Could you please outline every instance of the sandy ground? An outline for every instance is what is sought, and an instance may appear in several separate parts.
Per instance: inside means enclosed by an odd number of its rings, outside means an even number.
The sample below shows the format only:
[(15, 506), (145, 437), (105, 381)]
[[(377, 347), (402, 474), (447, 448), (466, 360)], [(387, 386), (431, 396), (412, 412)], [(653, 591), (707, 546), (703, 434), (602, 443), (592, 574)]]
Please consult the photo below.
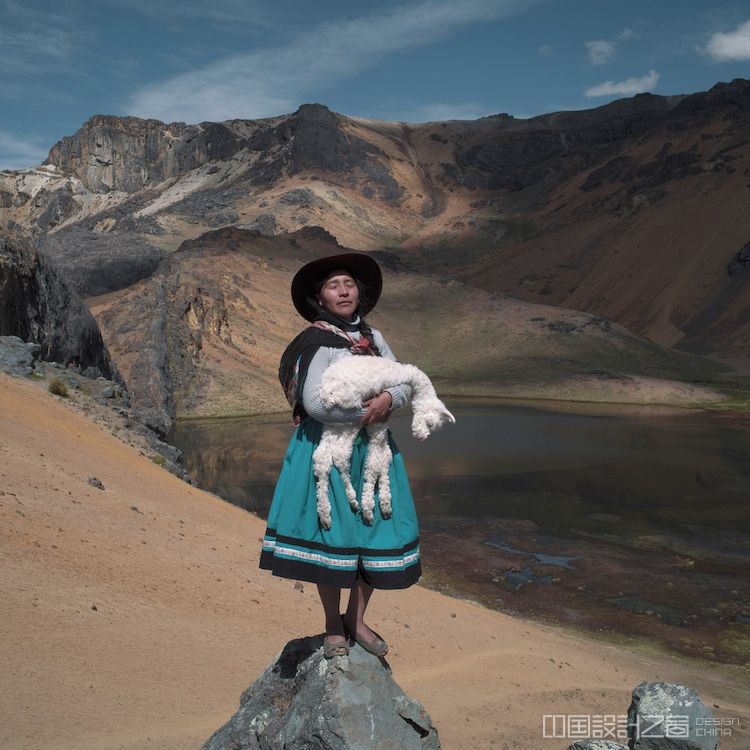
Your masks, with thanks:
[[(237, 709), (240, 695), (290, 638), (318, 633), (323, 625), (314, 587), (272, 577), (257, 567), (262, 520), (169, 474), (66, 403), (29, 382), (0, 375), (0, 696), (0, 747), (4, 750), (184, 750), (198, 747)], [(722, 739), (722, 748), (750, 747), (750, 690), (742, 670), (682, 660), (652, 651), (632, 650), (510, 617), (418, 587), (374, 595), (369, 621), (390, 641), (393, 678), (429, 710), (445, 748), (471, 747), (504, 750), (563, 750), (571, 741), (542, 738), (544, 714), (625, 714), (631, 689), (643, 680), (677, 681), (694, 687), (718, 716), (740, 717), (741, 726)], [(102, 480), (104, 491), (87, 483), (90, 475)]]

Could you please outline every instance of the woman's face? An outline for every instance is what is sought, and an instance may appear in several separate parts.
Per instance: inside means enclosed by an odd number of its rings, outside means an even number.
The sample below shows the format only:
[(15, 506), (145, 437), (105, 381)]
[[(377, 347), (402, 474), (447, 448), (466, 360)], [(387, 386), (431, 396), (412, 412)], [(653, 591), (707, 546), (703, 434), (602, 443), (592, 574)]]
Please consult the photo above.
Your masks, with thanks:
[(318, 296), (321, 306), (330, 312), (346, 320), (351, 320), (357, 308), (359, 300), (359, 290), (355, 280), (347, 271), (342, 270), (333, 272), (324, 282)]

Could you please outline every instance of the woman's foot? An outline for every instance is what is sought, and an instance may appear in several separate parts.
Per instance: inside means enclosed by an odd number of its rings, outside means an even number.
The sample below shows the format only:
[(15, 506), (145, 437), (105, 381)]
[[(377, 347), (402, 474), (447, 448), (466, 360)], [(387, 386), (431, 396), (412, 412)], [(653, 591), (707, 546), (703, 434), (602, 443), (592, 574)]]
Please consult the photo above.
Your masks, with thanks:
[(342, 617), (336, 622), (332, 623), (327, 628), (326, 635), (323, 642), (323, 653), (325, 658), (329, 659), (335, 656), (346, 656), (349, 652), (349, 643)]
[(336, 656), (347, 656), (349, 653), (349, 647), (347, 639), (337, 635), (325, 636), (323, 643), (323, 655), (327, 660)]
[(349, 636), (364, 649), (370, 653), (380, 657), (385, 656), (388, 651), (388, 644), (374, 631), (369, 628), (364, 622), (360, 622), (357, 627), (351, 627), (344, 616), (342, 620), (345, 628)]

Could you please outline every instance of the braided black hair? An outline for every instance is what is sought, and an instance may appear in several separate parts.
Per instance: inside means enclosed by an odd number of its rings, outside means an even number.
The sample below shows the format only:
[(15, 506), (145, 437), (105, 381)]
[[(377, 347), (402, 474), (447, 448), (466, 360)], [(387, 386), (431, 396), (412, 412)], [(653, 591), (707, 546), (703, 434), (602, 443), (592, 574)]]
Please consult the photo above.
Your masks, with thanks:
[[(361, 318), (361, 327), (360, 331), (361, 335), (369, 341), (371, 348), (377, 357), (382, 355), (374, 340), (374, 336), (371, 328), (364, 318)], [(355, 278), (359, 292), (359, 301), (357, 311), (364, 302), (366, 303), (366, 294), (364, 286), (359, 280)]]

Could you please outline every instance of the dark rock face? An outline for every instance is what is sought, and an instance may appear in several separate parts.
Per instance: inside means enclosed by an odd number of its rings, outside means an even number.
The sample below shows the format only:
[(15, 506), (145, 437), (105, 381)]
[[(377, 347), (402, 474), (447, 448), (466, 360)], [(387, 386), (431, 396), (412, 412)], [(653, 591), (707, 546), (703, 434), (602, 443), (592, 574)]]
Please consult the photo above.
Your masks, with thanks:
[(260, 234), (270, 236), (276, 233), (277, 229), (277, 224), (275, 216), (270, 213), (265, 213), (257, 216), (253, 222), (245, 225), (237, 225), (238, 228), (252, 231), (256, 231)]
[(36, 224), (41, 230), (46, 231), (56, 226), (79, 211), (80, 206), (73, 196), (69, 185), (52, 191), (49, 195), (44, 188), (35, 195), (35, 204), (43, 208), (42, 213), (37, 217)]
[(480, 138), (475, 136), (457, 149), (454, 165), (446, 165), (446, 174), (451, 181), (467, 188), (520, 191), (532, 187), (549, 189), (591, 166), (606, 162), (591, 173), (581, 188), (585, 191), (593, 190), (604, 182), (637, 180), (637, 191), (663, 184), (669, 181), (701, 173), (699, 154), (689, 152), (668, 153), (668, 147), (651, 162), (638, 165), (631, 157), (616, 153), (623, 144), (659, 127), (669, 130), (681, 131), (693, 126), (700, 117), (713, 116), (719, 106), (737, 114), (750, 110), (750, 81), (737, 80), (729, 84), (718, 84), (709, 91), (685, 97), (664, 97), (642, 94), (590, 110), (543, 115), (513, 124), (500, 122), (494, 131)]
[(149, 119), (94, 115), (74, 135), (65, 137), (53, 146), (45, 163), (54, 164), (66, 172), (76, 174), (88, 188), (95, 192), (106, 192), (112, 190), (135, 192), (150, 183), (154, 183), (190, 170), (216, 159), (228, 159), (241, 148), (241, 140), (225, 125), (207, 122), (196, 125), (181, 123), (165, 123)]
[(169, 361), (169, 350), (167, 336), (168, 317), (171, 311), (171, 295), (175, 292), (168, 273), (157, 272), (148, 282), (148, 287), (143, 293), (144, 304), (137, 315), (122, 323), (122, 327), (131, 327), (141, 332), (137, 357), (128, 377), (128, 389), (132, 395), (137, 418), (163, 438), (172, 426), (175, 415), (175, 405), (172, 393), (173, 387)]
[(297, 112), (273, 128), (260, 131), (248, 141), (247, 149), (262, 152), (263, 156), (254, 169), (254, 183), (263, 184), (278, 178), (284, 170), (291, 176), (305, 171), (322, 172), (338, 175), (346, 181), (362, 180), (387, 203), (396, 205), (405, 191), (393, 177), (384, 160), (384, 155), (379, 148), (356, 136), (347, 133), (340, 127), (338, 116), (322, 104), (307, 104), (301, 106)]
[(548, 182), (552, 185), (581, 168), (585, 160), (578, 144), (565, 133), (549, 131), (527, 132), (506, 132), (502, 138), (494, 142), (478, 144), (456, 154), (456, 169), (448, 171), (458, 183), (471, 189), (502, 189), (521, 190), (537, 182)]
[(70, 286), (83, 297), (98, 295), (126, 287), (152, 274), (163, 257), (162, 251), (137, 236), (129, 236), (125, 242), (118, 234), (101, 233), (88, 231), (79, 225), (63, 228), (42, 238), (39, 243), (39, 251), (53, 261)]
[(82, 367), (96, 367), (106, 378), (115, 379), (119, 378), (105, 347), (96, 321), (75, 292), (70, 288), (46, 259), (35, 251), (28, 242), (19, 237), (12, 240), (0, 238), (0, 335), (11, 335), (40, 344), (40, 357), (44, 360), (78, 364)]
[(727, 266), (727, 273), (731, 276), (747, 273), (750, 269), (750, 241), (743, 246), (743, 247), (734, 257)]
[(675, 114), (692, 114), (719, 107), (729, 106), (739, 112), (750, 112), (750, 81), (743, 79), (735, 79), (728, 83), (722, 82), (718, 83), (706, 92), (699, 92), (685, 97), (675, 106)]
[(534, 186), (548, 189), (564, 181), (580, 171), (599, 162), (621, 142), (643, 132), (672, 106), (662, 97), (639, 95), (630, 99), (622, 100), (591, 110), (544, 115), (516, 123), (506, 120), (498, 121), (496, 129), (480, 138), (472, 138), (455, 153), (455, 166), (446, 165), (446, 175), (458, 184), (472, 189), (511, 190), (519, 191)]
[(325, 660), (322, 654), (322, 635), (290, 641), (276, 659), (241, 696), (239, 711), (203, 745), (202, 750), (268, 750), (282, 748), (289, 750), (358, 750), (366, 748), (398, 748), (402, 750), (437, 750), (440, 746), (436, 729), (421, 704), (405, 695), (393, 680), (384, 662), (355, 645), (348, 656)]

